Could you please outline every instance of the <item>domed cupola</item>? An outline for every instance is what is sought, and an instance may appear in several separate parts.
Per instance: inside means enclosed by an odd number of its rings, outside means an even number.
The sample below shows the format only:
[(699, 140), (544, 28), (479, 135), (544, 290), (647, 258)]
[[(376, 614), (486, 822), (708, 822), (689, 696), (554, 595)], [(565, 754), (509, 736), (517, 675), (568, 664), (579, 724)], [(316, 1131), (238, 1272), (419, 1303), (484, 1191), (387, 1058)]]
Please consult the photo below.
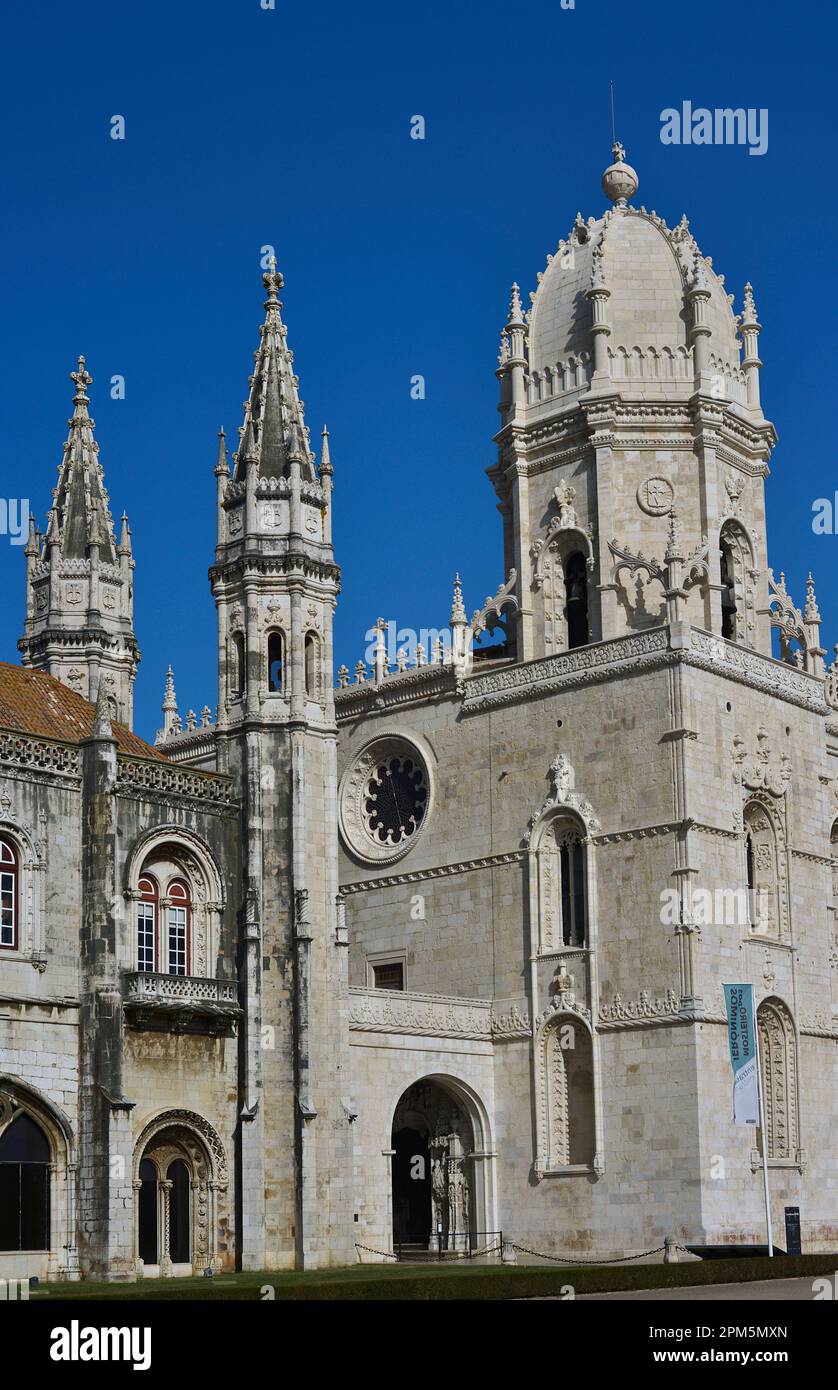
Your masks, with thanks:
[[(547, 257), (547, 269), (540, 274), (528, 319), (529, 404), (590, 386), (593, 376), (608, 377), (623, 394), (631, 394), (630, 383), (636, 380), (664, 395), (692, 393), (699, 369), (725, 376), (724, 396), (746, 403), (736, 322), (724, 284), (693, 239), (685, 216), (673, 230), (655, 213), (627, 204), (638, 188), (637, 174), (624, 160), (622, 146), (614, 145), (615, 161), (603, 174), (602, 186), (615, 205), (597, 219), (578, 216), (569, 236), (559, 242), (556, 253)], [(604, 337), (597, 369), (595, 338)], [(695, 351), (696, 336), (705, 339), (698, 360)], [(695, 298), (700, 299), (700, 314), (695, 309)]]

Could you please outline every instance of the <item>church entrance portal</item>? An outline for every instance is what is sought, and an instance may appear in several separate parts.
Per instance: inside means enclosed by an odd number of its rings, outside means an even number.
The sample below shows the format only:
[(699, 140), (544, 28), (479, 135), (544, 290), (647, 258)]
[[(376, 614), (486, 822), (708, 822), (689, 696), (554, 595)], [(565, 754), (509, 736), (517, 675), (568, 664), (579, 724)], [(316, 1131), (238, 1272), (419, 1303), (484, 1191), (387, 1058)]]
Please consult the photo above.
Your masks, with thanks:
[(461, 1103), (436, 1081), (424, 1080), (410, 1087), (401, 1098), (394, 1117), (392, 1134), (393, 1236), (395, 1246), (411, 1245), (430, 1250), (458, 1250), (468, 1248), (470, 1233), (474, 1231), (472, 1156), (475, 1147), (472, 1125)]

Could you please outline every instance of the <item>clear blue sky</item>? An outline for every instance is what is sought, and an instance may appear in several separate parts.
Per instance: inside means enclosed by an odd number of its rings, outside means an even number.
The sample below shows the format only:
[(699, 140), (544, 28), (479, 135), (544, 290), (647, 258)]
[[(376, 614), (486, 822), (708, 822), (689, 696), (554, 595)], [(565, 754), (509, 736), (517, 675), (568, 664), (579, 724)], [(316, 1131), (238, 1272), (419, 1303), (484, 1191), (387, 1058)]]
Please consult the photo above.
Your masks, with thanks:
[[(214, 463), (219, 424), (235, 439), (263, 310), (258, 248), (273, 243), (286, 279), (283, 302), (313, 440), (328, 421), (335, 469), (335, 542), (344, 577), (336, 634), (337, 660), (352, 665), (363, 652), (365, 630), (380, 615), (411, 628), (442, 626), (448, 619), (453, 571), (461, 570), (469, 612), (503, 580), (499, 516), (484, 470), (494, 459), (497, 345), (513, 278), (527, 291), (577, 212), (601, 213), (600, 174), (610, 155), (609, 77), (618, 82), (618, 127), (642, 182), (637, 200), (675, 222), (685, 210), (701, 246), (738, 296), (751, 279), (762, 323), (763, 402), (781, 434), (768, 487), (770, 555), (801, 602), (806, 570), (814, 568), (827, 642), (838, 640), (838, 536), (812, 535), (812, 501), (838, 488), (834, 456), (835, 150), (835, 23), (828, 5), (626, 3), (580, 0), (568, 11), (555, 0), (426, 0), (422, 5), (327, 0), (262, 9), (258, 0), (91, 1), (86, 6), (7, 6), (0, 64), (4, 190), (2, 203), (3, 397), (0, 497), (26, 497), (43, 523), (70, 413), (70, 371), (82, 351), (93, 375), (92, 405), (114, 515), (130, 514), (136, 553), (136, 625), (143, 656), (137, 686), (136, 728), (147, 737), (158, 727), (166, 664), (174, 663), (181, 709), (216, 703), (215, 618), (206, 575), (215, 542)], [(664, 147), (659, 113), (688, 99), (695, 105), (768, 108), (770, 145), (760, 158), (739, 147)], [(15, 661), (24, 605), (24, 554), (0, 536), (0, 657)], [(428, 122), (425, 142), (409, 139), (409, 118), (418, 112)], [(427, 377), (426, 401), (409, 398), (413, 373)], [(125, 376), (126, 400), (111, 401), (107, 382)], [(126, 117), (126, 141), (109, 138), (114, 114)]]

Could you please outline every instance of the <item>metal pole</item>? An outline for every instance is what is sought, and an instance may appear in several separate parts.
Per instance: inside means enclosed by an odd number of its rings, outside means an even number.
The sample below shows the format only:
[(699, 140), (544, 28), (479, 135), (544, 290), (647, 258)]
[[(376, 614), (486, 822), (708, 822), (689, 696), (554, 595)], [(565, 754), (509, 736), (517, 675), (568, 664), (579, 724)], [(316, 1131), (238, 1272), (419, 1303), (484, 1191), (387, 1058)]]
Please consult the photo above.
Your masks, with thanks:
[(759, 1048), (758, 1027), (755, 1008), (754, 1013), (754, 1037), (760, 1123), (760, 1132), (762, 1152), (764, 1193), (768, 1247), (768, 1253), (770, 1257), (774, 1255), (768, 1175), (767, 1140), (766, 1131), (760, 1053)]

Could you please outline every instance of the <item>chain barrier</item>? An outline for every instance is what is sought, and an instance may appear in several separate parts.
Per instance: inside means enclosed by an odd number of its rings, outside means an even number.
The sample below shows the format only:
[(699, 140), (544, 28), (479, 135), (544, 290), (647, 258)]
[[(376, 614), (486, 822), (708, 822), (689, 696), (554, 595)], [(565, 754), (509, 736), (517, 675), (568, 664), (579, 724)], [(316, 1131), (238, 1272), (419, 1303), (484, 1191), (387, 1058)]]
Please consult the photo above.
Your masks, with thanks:
[[(512, 1248), (521, 1253), (525, 1253), (545, 1260), (579, 1266), (588, 1265), (594, 1266), (626, 1263), (631, 1260), (635, 1260), (666, 1251), (666, 1245), (631, 1256), (624, 1256), (602, 1260), (587, 1260), (576, 1257), (562, 1257), (535, 1251), (525, 1247), (512, 1243)], [(675, 1248), (690, 1254), (686, 1247), (676, 1241)]]
[[(517, 1252), (530, 1255), (543, 1260), (575, 1266), (596, 1266), (626, 1263), (666, 1251), (666, 1245), (630, 1256), (624, 1256), (601, 1260), (588, 1260), (577, 1257), (565, 1257), (539, 1252), (512, 1242), (510, 1247)], [(444, 1263), (453, 1259), (469, 1259), (488, 1254), (503, 1253), (500, 1242), (480, 1250), (470, 1251), (443, 1251), (444, 1259), (438, 1263)], [(355, 1242), (355, 1251), (366, 1251), (398, 1262), (400, 1257), (396, 1253), (378, 1250)], [(674, 1242), (674, 1248), (685, 1253), (690, 1254), (687, 1248), (679, 1242)], [(438, 1261), (438, 1255), (434, 1254), (428, 1257), (432, 1260)]]
[[(501, 1253), (502, 1249), (500, 1243), (479, 1250), (469, 1251), (443, 1251), (443, 1260), (439, 1260), (438, 1253), (429, 1252), (429, 1262), (445, 1263), (455, 1258), (462, 1259), (468, 1259), (492, 1253)], [(387, 1258), (399, 1261), (399, 1257), (397, 1253), (381, 1251), (355, 1242), (356, 1251), (366, 1251)]]

